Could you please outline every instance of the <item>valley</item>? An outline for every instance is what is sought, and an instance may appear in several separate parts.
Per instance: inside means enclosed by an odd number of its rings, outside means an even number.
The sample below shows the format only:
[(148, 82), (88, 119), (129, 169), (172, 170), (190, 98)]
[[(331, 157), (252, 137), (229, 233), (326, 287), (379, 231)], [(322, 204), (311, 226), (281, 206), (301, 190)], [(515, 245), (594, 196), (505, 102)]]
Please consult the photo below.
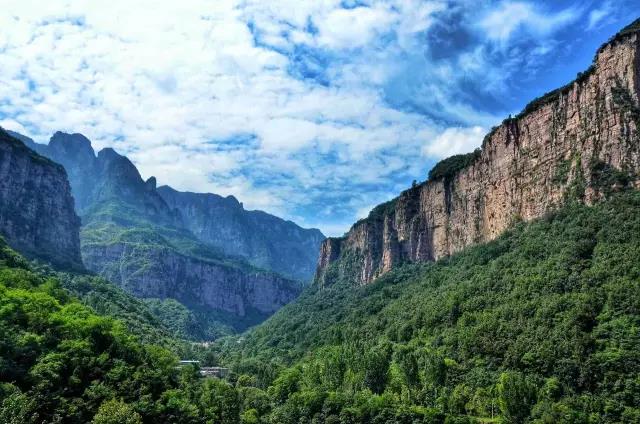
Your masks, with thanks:
[[(97, 151), (85, 135), (58, 131), (43, 145), (23, 133), (0, 128), (0, 424), (86, 423), (101, 424), (181, 423), (304, 424), (461, 424), (640, 423), (640, 18), (616, 33), (597, 50), (591, 67), (565, 86), (542, 95), (489, 131), (477, 150), (435, 161), (428, 174), (354, 223), (343, 236), (325, 237), (322, 232), (259, 210), (248, 210), (237, 197), (177, 190), (150, 177), (144, 179), (132, 160), (109, 146)], [(240, 146), (257, 142), (252, 137), (234, 140)], [(325, 217), (335, 205), (313, 210)], [(282, 169), (295, 166), (281, 157)]]

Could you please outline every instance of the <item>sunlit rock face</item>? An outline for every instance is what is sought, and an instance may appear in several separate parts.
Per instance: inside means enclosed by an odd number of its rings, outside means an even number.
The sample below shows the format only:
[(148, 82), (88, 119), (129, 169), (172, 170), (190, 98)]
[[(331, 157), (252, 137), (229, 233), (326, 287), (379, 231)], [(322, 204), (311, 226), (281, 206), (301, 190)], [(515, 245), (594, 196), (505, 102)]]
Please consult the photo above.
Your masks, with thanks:
[(449, 175), (431, 179), (404, 192), (392, 202), (376, 209), (368, 218), (355, 224), (345, 237), (325, 240), (321, 250), (315, 279), (321, 286), (343, 278), (358, 284), (366, 284), (401, 263), (433, 261), (458, 251), (469, 245), (493, 239), (518, 220), (528, 220), (542, 216), (570, 199), (590, 204), (611, 192), (626, 187), (637, 187), (640, 168), (640, 35), (635, 30), (622, 32), (598, 50), (592, 67), (573, 82), (531, 103), (517, 117), (508, 119), (488, 134), (471, 164)]
[(189, 307), (215, 309), (243, 317), (251, 313), (267, 317), (298, 296), (302, 286), (277, 274), (228, 266), (183, 255), (173, 250), (160, 247), (143, 248), (129, 243), (97, 244), (83, 250), (86, 265), (140, 298), (174, 298)]

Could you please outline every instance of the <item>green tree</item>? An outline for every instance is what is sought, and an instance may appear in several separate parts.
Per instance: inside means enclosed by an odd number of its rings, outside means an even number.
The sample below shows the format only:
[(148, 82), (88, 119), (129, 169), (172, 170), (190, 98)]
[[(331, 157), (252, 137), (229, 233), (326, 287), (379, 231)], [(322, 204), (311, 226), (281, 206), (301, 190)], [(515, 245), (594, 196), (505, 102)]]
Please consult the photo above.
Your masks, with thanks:
[(142, 417), (134, 410), (132, 406), (119, 400), (113, 399), (102, 403), (92, 421), (92, 424), (142, 424)]
[(529, 417), (531, 409), (536, 403), (537, 399), (537, 387), (528, 377), (519, 372), (508, 371), (501, 374), (497, 385), (498, 397), (498, 403), (504, 418), (507, 423), (519, 424), (524, 422)]

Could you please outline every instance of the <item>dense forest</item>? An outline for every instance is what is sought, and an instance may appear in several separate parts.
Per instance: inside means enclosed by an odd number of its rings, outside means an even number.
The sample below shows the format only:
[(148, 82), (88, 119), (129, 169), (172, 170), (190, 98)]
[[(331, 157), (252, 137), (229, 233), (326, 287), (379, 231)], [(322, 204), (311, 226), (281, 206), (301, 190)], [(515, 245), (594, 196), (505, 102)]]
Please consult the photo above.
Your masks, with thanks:
[(522, 223), (496, 240), (432, 264), (402, 266), (365, 287), (355, 289), (347, 282), (323, 289), (311, 289), (248, 335), (227, 340), (220, 354), (241, 376), (238, 381), (251, 381), (262, 400), (250, 412), (272, 423), (356, 423), (435, 423), (500, 422), (567, 423), (640, 422), (640, 264), (637, 260), (640, 254), (640, 193), (625, 193), (593, 207), (574, 204), (532, 223)]
[[(142, 342), (127, 329), (127, 323), (139, 322), (138, 331), (142, 334), (150, 328), (143, 323), (154, 319), (143, 314), (135, 316), (135, 310), (125, 296), (120, 298), (122, 309), (131, 313), (124, 322), (96, 314), (95, 309), (83, 305), (66, 290), (59, 279), (39, 272), (2, 242), (0, 246), (0, 422), (13, 424), (52, 423), (174, 423), (237, 422), (240, 405), (236, 390), (227, 382), (217, 379), (202, 380), (194, 367), (177, 368), (177, 355), (166, 348)], [(80, 277), (85, 285), (77, 288), (93, 294), (89, 298), (97, 299), (100, 280), (91, 281), (90, 277)], [(109, 296), (107, 307), (116, 307), (119, 298)], [(161, 337), (156, 342), (167, 342), (167, 337)], [(155, 329), (148, 337), (160, 334)], [(82, 285), (82, 281), (75, 281), (76, 286)]]
[[(2, 243), (0, 262), (0, 422), (192, 423), (473, 423), (567, 423), (638, 422), (640, 418), (640, 220), (640, 193), (628, 192), (592, 207), (574, 204), (532, 223), (522, 223), (496, 240), (432, 264), (404, 265), (367, 286), (355, 289), (348, 281), (323, 289), (314, 286), (264, 324), (242, 336), (227, 338), (209, 347), (184, 342), (155, 316), (152, 308), (98, 277), (57, 273), (26, 261)], [(177, 368), (178, 358), (200, 359), (204, 365), (224, 364), (233, 370), (228, 379), (202, 378), (194, 367)]]

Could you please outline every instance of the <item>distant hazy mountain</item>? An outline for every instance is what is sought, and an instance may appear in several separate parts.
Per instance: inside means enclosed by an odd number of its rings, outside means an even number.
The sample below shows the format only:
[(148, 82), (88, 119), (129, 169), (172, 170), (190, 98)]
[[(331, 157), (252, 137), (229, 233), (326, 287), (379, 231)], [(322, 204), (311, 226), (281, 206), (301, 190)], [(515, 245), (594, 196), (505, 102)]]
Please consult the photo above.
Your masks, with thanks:
[(273, 270), (297, 279), (307, 280), (312, 277), (316, 267), (317, 253), (324, 236), (318, 229), (304, 229), (294, 223), (260, 211), (247, 211), (233, 196), (223, 197), (213, 194), (206, 194), (177, 191), (168, 186), (158, 187), (158, 192), (171, 208), (179, 211), (183, 225), (201, 241), (218, 247), (226, 253), (240, 256), (257, 266)]

